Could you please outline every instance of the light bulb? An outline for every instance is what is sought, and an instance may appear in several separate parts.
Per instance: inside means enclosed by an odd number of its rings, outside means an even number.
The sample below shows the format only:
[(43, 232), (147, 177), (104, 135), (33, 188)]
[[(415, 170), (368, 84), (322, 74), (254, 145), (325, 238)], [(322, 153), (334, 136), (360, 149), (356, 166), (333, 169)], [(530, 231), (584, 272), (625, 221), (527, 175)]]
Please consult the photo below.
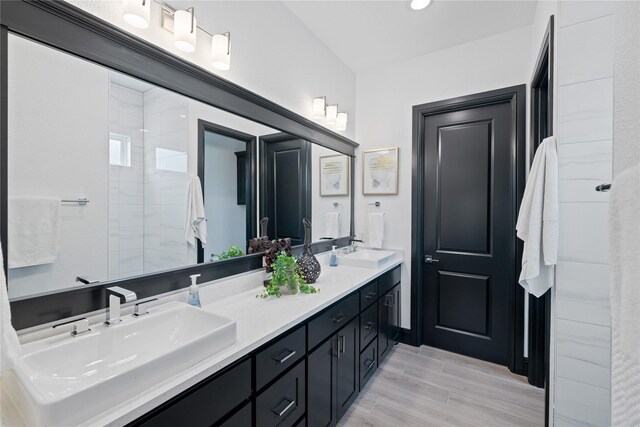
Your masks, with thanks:
[(326, 108), (326, 120), (328, 124), (333, 124), (335, 123), (337, 119), (338, 106), (339, 105), (336, 104), (332, 105), (327, 105)]
[(431, 2), (431, 0), (411, 0), (410, 5), (411, 9), (416, 10), (421, 10), (427, 7)]
[(128, 24), (138, 28), (144, 29), (149, 27), (150, 17), (150, 12), (151, 0), (123, 0), (122, 7), (122, 14), (123, 18)]
[(326, 97), (315, 97), (317, 98), (313, 98), (312, 115), (314, 119), (323, 119), (325, 118), (326, 110), (325, 112), (326, 104)]
[(196, 39), (197, 29), (195, 16), (193, 16), (193, 10), (189, 11), (185, 10), (177, 10), (174, 15), (174, 42), (177, 49), (186, 52), (194, 52), (196, 48)]
[(216, 34), (212, 36), (212, 65), (215, 69), (222, 70), (230, 70), (230, 33), (226, 33), (224, 34)]
[(348, 114), (345, 112), (339, 112), (337, 113), (336, 124), (336, 130), (341, 131), (345, 131), (347, 127), (348, 118)]

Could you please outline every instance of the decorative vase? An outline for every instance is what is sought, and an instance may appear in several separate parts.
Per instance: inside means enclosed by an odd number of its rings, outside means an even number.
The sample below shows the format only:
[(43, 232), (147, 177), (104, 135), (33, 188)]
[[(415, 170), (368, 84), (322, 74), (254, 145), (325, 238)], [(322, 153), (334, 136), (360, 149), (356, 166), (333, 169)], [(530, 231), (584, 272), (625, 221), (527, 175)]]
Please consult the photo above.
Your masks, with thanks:
[(315, 283), (320, 274), (321, 270), (320, 264), (313, 254), (310, 248), (311, 236), (311, 221), (306, 218), (303, 221), (305, 234), (304, 241), (304, 247), (302, 256), (297, 261), (303, 279), (309, 284)]

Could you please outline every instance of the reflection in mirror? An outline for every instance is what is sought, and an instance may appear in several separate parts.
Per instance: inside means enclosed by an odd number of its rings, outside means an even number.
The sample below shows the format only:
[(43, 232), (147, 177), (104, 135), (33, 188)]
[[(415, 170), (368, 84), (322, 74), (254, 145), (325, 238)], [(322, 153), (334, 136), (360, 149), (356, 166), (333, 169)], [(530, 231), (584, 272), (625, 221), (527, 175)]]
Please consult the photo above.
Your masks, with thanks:
[[(247, 253), (247, 240), (259, 236), (258, 221), (263, 216), (269, 216), (269, 238), (291, 237), (295, 245), (303, 242), (302, 218), (312, 218), (314, 242), (323, 237), (344, 237), (350, 232), (349, 158), (274, 129), (12, 34), (8, 37), (8, 278), (10, 299), (24, 298), (100, 282), (118, 280), (222, 259)], [(193, 177), (201, 178), (207, 243), (189, 244), (185, 234), (187, 223), (186, 207), (187, 183)]]

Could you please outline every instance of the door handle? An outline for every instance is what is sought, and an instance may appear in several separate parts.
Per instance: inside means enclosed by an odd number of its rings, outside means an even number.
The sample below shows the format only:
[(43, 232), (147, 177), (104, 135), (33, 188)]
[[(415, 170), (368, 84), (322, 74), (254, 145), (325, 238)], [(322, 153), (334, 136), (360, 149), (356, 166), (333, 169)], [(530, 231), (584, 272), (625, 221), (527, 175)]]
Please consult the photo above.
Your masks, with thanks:
[(365, 299), (370, 300), (374, 298), (377, 294), (378, 293), (373, 292), (369, 292), (365, 297)]
[(374, 322), (367, 322), (364, 327), (365, 330), (370, 330), (376, 327)]
[(427, 263), (431, 264), (441, 262), (437, 259), (435, 259), (431, 256), (433, 255), (425, 255), (424, 262)]
[(336, 338), (337, 346), (337, 358), (339, 359), (342, 352), (341, 348), (342, 340), (342, 336), (338, 335)]

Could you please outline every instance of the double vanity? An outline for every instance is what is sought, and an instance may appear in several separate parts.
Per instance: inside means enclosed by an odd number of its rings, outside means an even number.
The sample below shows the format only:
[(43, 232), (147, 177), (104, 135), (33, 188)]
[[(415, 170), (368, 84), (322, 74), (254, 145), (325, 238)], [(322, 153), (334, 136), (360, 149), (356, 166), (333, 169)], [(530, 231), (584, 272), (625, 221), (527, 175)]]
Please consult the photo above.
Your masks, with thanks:
[(4, 379), (4, 387), (16, 408), (3, 404), (3, 413), (17, 408), (25, 425), (125, 425), (148, 426), (202, 425), (247, 426), (335, 425), (400, 337), (400, 255), (390, 251), (361, 250), (348, 255), (341, 255), (339, 267), (328, 267), (326, 254), (319, 256), (323, 271), (317, 283), (320, 293), (267, 299), (256, 298), (265, 272), (252, 272), (230, 277), (201, 287), (202, 309), (186, 305), (184, 292), (162, 297), (146, 306), (144, 316), (124, 314), (119, 324), (110, 327), (92, 319), (89, 332), (73, 336), (67, 332), (23, 344), (23, 359), (15, 373)]

